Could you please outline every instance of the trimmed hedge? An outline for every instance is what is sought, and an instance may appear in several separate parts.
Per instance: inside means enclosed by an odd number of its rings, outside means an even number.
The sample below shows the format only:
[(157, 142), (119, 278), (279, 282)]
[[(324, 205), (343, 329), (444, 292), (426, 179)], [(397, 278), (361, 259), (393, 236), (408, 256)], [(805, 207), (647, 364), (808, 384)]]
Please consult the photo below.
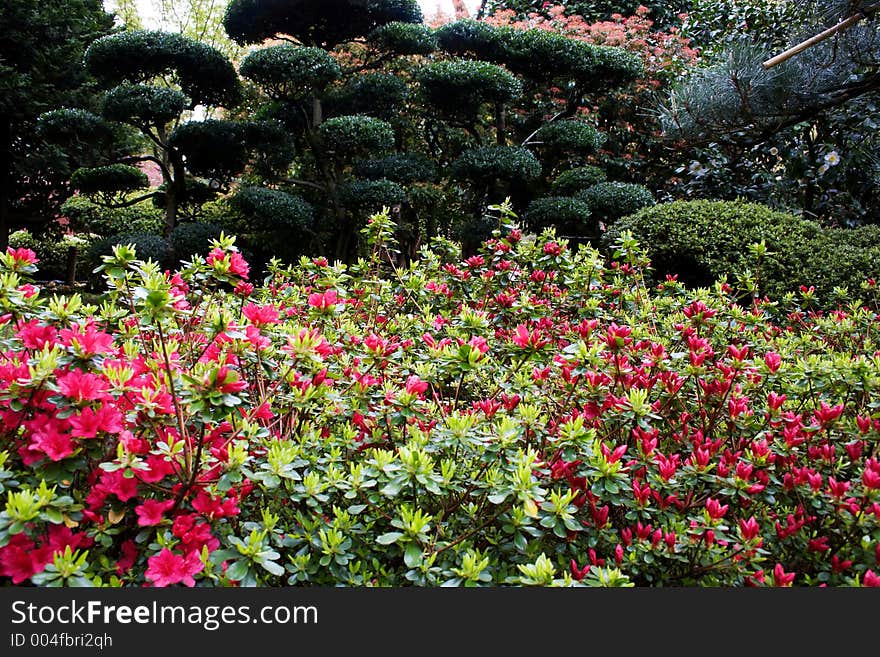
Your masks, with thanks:
[(137, 167), (121, 164), (112, 164), (107, 166), (80, 168), (74, 171), (71, 176), (71, 186), (82, 194), (89, 195), (107, 193), (121, 193), (149, 188), (149, 180), (147, 175)]
[(381, 154), (389, 151), (394, 147), (395, 137), (393, 127), (385, 121), (364, 115), (350, 115), (330, 118), (320, 125), (319, 132), (325, 146), (337, 159), (348, 160), (368, 154)]
[(384, 178), (400, 184), (408, 184), (419, 181), (432, 182), (437, 179), (437, 166), (433, 161), (422, 155), (410, 153), (400, 153), (381, 158), (358, 161), (355, 166), (355, 173), (358, 177), (375, 180)]
[(381, 26), (371, 32), (367, 37), (367, 43), (375, 49), (399, 55), (426, 55), (435, 51), (438, 46), (438, 40), (431, 28), (423, 24), (418, 24), (398, 22), (392, 22)]
[(797, 292), (800, 286), (815, 286), (818, 300), (825, 303), (833, 297), (835, 287), (847, 286), (851, 295), (857, 296), (863, 281), (870, 277), (880, 280), (880, 231), (875, 228), (825, 230), (817, 223), (755, 203), (699, 200), (659, 204), (621, 219), (604, 234), (602, 242), (608, 252), (622, 232), (630, 230), (647, 251), (657, 275), (677, 274), (682, 282), (692, 286), (705, 286), (726, 275), (732, 284), (736, 273), (746, 269), (755, 270), (757, 263), (748, 246), (764, 240), (769, 252), (763, 259), (760, 269), (759, 293), (777, 299), (790, 292)]
[(240, 71), (242, 76), (256, 83), (273, 98), (298, 98), (324, 89), (332, 82), (342, 76), (342, 71), (335, 59), (323, 49), (314, 47), (301, 47), (288, 44), (282, 44), (262, 48), (247, 55), (241, 62)]

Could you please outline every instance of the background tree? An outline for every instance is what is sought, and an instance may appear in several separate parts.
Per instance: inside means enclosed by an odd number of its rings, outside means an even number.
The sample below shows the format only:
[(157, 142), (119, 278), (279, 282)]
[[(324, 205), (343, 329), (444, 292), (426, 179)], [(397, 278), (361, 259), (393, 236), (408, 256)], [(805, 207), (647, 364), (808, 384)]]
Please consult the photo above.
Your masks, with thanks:
[(19, 226), (42, 227), (57, 214), (58, 208), (68, 193), (66, 183), (71, 171), (63, 154), (45, 146), (35, 135), (35, 124), (40, 114), (61, 104), (72, 107), (94, 107), (95, 90), (81, 64), (83, 53), (89, 42), (113, 29), (113, 17), (104, 11), (100, 0), (5, 0), (0, 5), (0, 249), (5, 249), (10, 230)]
[[(742, 7), (727, 2), (735, 20), (719, 20), (717, 6), (705, 14), (695, 13), (685, 30), (695, 34), (711, 34), (710, 25), (730, 27), (731, 33), (715, 33), (716, 46), (703, 65), (676, 84), (660, 106), (660, 115), (668, 136), (697, 149), (689, 168), (682, 167), (688, 191), (694, 195), (733, 199), (740, 196), (843, 225), (878, 221), (876, 182), (880, 173), (880, 144), (876, 137), (877, 92), (880, 87), (880, 41), (876, 27), (873, 3), (815, 0), (806, 3), (749, 1), (751, 22)], [(761, 64), (782, 50), (817, 33), (860, 10), (866, 10), (868, 19), (770, 69)]]
[(511, 195), (517, 208), (524, 211), (532, 199), (549, 194), (552, 178), (568, 168), (585, 164), (602, 141), (595, 127), (580, 114), (592, 94), (631, 82), (642, 70), (640, 58), (619, 48), (592, 45), (543, 30), (502, 29), (472, 20), (460, 20), (435, 30), (423, 25), (416, 3), (390, 2), (317, 2), (306, 0), (282, 4), (265, 0), (233, 0), (226, 10), (225, 27), (239, 44), (265, 44), (242, 59), (240, 74), (260, 88), (266, 98), (256, 115), (281, 120), (296, 140), (298, 156), (289, 175), (263, 181), (274, 190), (303, 197), (316, 207), (316, 226), (337, 257), (352, 258), (356, 230), (367, 215), (387, 205), (395, 209), (407, 251), (446, 228), (447, 234), (475, 245), (491, 228), (485, 215), (487, 205)]
[[(41, 116), (42, 132), (70, 149), (74, 143), (127, 127), (150, 147), (146, 152), (129, 152), (123, 157), (105, 157), (74, 171), (70, 182), (78, 191), (109, 207), (126, 207), (152, 198), (165, 209), (165, 236), (171, 235), (186, 205), (199, 205), (227, 189), (233, 178), (245, 169), (254, 150), (262, 154), (257, 163), (283, 166), (292, 156), (280, 126), (267, 122), (232, 121), (223, 119), (193, 120), (193, 111), (217, 107), (232, 108), (241, 100), (240, 84), (234, 67), (218, 50), (176, 33), (136, 29), (100, 38), (89, 46), (84, 56), (85, 68), (107, 88), (99, 115), (61, 108)], [(147, 176), (135, 165), (149, 161), (160, 170), (163, 182), (158, 189), (148, 189)], [(144, 189), (141, 195), (131, 194)]]

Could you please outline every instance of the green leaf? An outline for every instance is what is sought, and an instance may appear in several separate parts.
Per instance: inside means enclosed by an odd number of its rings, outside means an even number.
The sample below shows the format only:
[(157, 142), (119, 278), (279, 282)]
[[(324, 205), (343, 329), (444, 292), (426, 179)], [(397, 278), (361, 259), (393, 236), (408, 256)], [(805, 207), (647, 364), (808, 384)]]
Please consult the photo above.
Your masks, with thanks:
[(397, 542), (397, 541), (405, 535), (401, 532), (389, 532), (379, 536), (376, 540), (380, 544), (385, 545), (389, 545)]
[(229, 579), (235, 581), (242, 581), (247, 574), (249, 569), (249, 565), (247, 561), (242, 559), (234, 562), (227, 568), (226, 574)]
[(422, 563), (422, 553), (421, 549), (417, 543), (409, 543), (406, 548), (404, 554), (404, 563), (410, 568), (415, 568)]

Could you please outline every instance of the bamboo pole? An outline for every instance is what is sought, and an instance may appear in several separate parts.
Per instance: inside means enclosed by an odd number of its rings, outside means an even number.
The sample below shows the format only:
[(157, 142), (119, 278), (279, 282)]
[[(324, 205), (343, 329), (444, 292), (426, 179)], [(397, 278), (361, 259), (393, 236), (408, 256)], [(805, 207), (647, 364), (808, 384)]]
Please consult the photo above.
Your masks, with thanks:
[(765, 61), (762, 65), (764, 69), (769, 69), (789, 59), (795, 55), (822, 41), (827, 39), (841, 31), (854, 25), (866, 17), (866, 13), (859, 13), (851, 16), (835, 25), (812, 37)]

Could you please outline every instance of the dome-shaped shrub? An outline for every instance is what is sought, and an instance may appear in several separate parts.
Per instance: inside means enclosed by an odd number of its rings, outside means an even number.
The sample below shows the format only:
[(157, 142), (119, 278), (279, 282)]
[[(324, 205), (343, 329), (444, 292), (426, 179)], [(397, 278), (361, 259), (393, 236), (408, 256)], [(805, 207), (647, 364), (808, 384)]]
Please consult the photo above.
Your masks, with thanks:
[(590, 123), (576, 119), (564, 119), (545, 124), (536, 133), (534, 140), (540, 143), (543, 149), (556, 153), (587, 154), (595, 152), (604, 140), (604, 136)]
[(240, 72), (242, 76), (256, 82), (271, 98), (298, 98), (322, 91), (329, 84), (340, 77), (342, 73), (341, 68), (333, 57), (323, 49), (315, 47), (301, 47), (290, 44), (283, 44), (266, 47), (248, 54), (241, 63)]
[(71, 174), (71, 186), (82, 194), (87, 195), (105, 193), (122, 193), (147, 188), (149, 184), (149, 178), (143, 171), (136, 167), (122, 164), (113, 164), (104, 166), (79, 168)]
[(397, 22), (392, 22), (381, 26), (371, 32), (367, 37), (367, 43), (376, 49), (399, 55), (426, 55), (435, 51), (438, 46), (438, 40), (431, 28), (423, 24), (417, 24)]
[(378, 159), (362, 160), (355, 165), (355, 173), (358, 177), (375, 180), (384, 178), (400, 184), (407, 184), (419, 181), (434, 181), (437, 176), (437, 167), (433, 161), (424, 156), (410, 153), (400, 153)]
[(241, 215), (250, 229), (257, 231), (270, 230), (281, 227), (288, 229), (305, 229), (313, 222), (314, 210), (310, 204), (298, 196), (278, 190), (252, 186), (240, 188), (229, 200), (230, 206)]
[(456, 116), (470, 116), (476, 113), (483, 103), (507, 103), (518, 97), (522, 91), (522, 86), (515, 76), (503, 68), (487, 62), (462, 59), (433, 62), (420, 68), (414, 73), (427, 102), (433, 107), (449, 115)]
[(467, 150), (450, 165), (450, 174), (454, 179), (463, 180), (474, 179), (484, 181), (495, 179), (525, 182), (537, 179), (541, 174), (541, 164), (529, 150), (523, 147), (509, 146), (487, 146)]
[(608, 179), (605, 171), (598, 167), (587, 165), (588, 166), (577, 167), (564, 171), (554, 178), (551, 184), (551, 191), (554, 195), (561, 196), (571, 196)]
[(138, 84), (122, 84), (110, 90), (105, 97), (102, 110), (103, 116), (109, 120), (123, 122), (142, 122), (157, 126), (162, 126), (179, 117), (186, 107), (186, 98), (183, 93), (175, 89)]
[(589, 206), (594, 217), (607, 225), (612, 223), (621, 217), (632, 214), (641, 209), (652, 205), (656, 202), (652, 193), (642, 185), (630, 183), (606, 181), (595, 185), (583, 191), (576, 194), (576, 198), (584, 202)]
[(364, 115), (347, 115), (329, 119), (320, 125), (320, 135), (327, 150), (339, 159), (353, 159), (366, 154), (379, 154), (390, 151), (394, 146), (394, 131), (391, 125), (385, 121)]
[(532, 201), (523, 214), (523, 218), (532, 231), (538, 232), (548, 227), (556, 227), (558, 234), (566, 236), (595, 236), (598, 227), (597, 223), (591, 215), (590, 207), (585, 203), (574, 198), (561, 196), (539, 198)]
[(353, 180), (341, 186), (339, 190), (340, 198), (344, 206), (359, 215), (367, 215), (381, 211), (384, 206), (392, 206), (406, 202), (406, 192), (400, 185), (392, 181), (383, 179), (381, 180)]

